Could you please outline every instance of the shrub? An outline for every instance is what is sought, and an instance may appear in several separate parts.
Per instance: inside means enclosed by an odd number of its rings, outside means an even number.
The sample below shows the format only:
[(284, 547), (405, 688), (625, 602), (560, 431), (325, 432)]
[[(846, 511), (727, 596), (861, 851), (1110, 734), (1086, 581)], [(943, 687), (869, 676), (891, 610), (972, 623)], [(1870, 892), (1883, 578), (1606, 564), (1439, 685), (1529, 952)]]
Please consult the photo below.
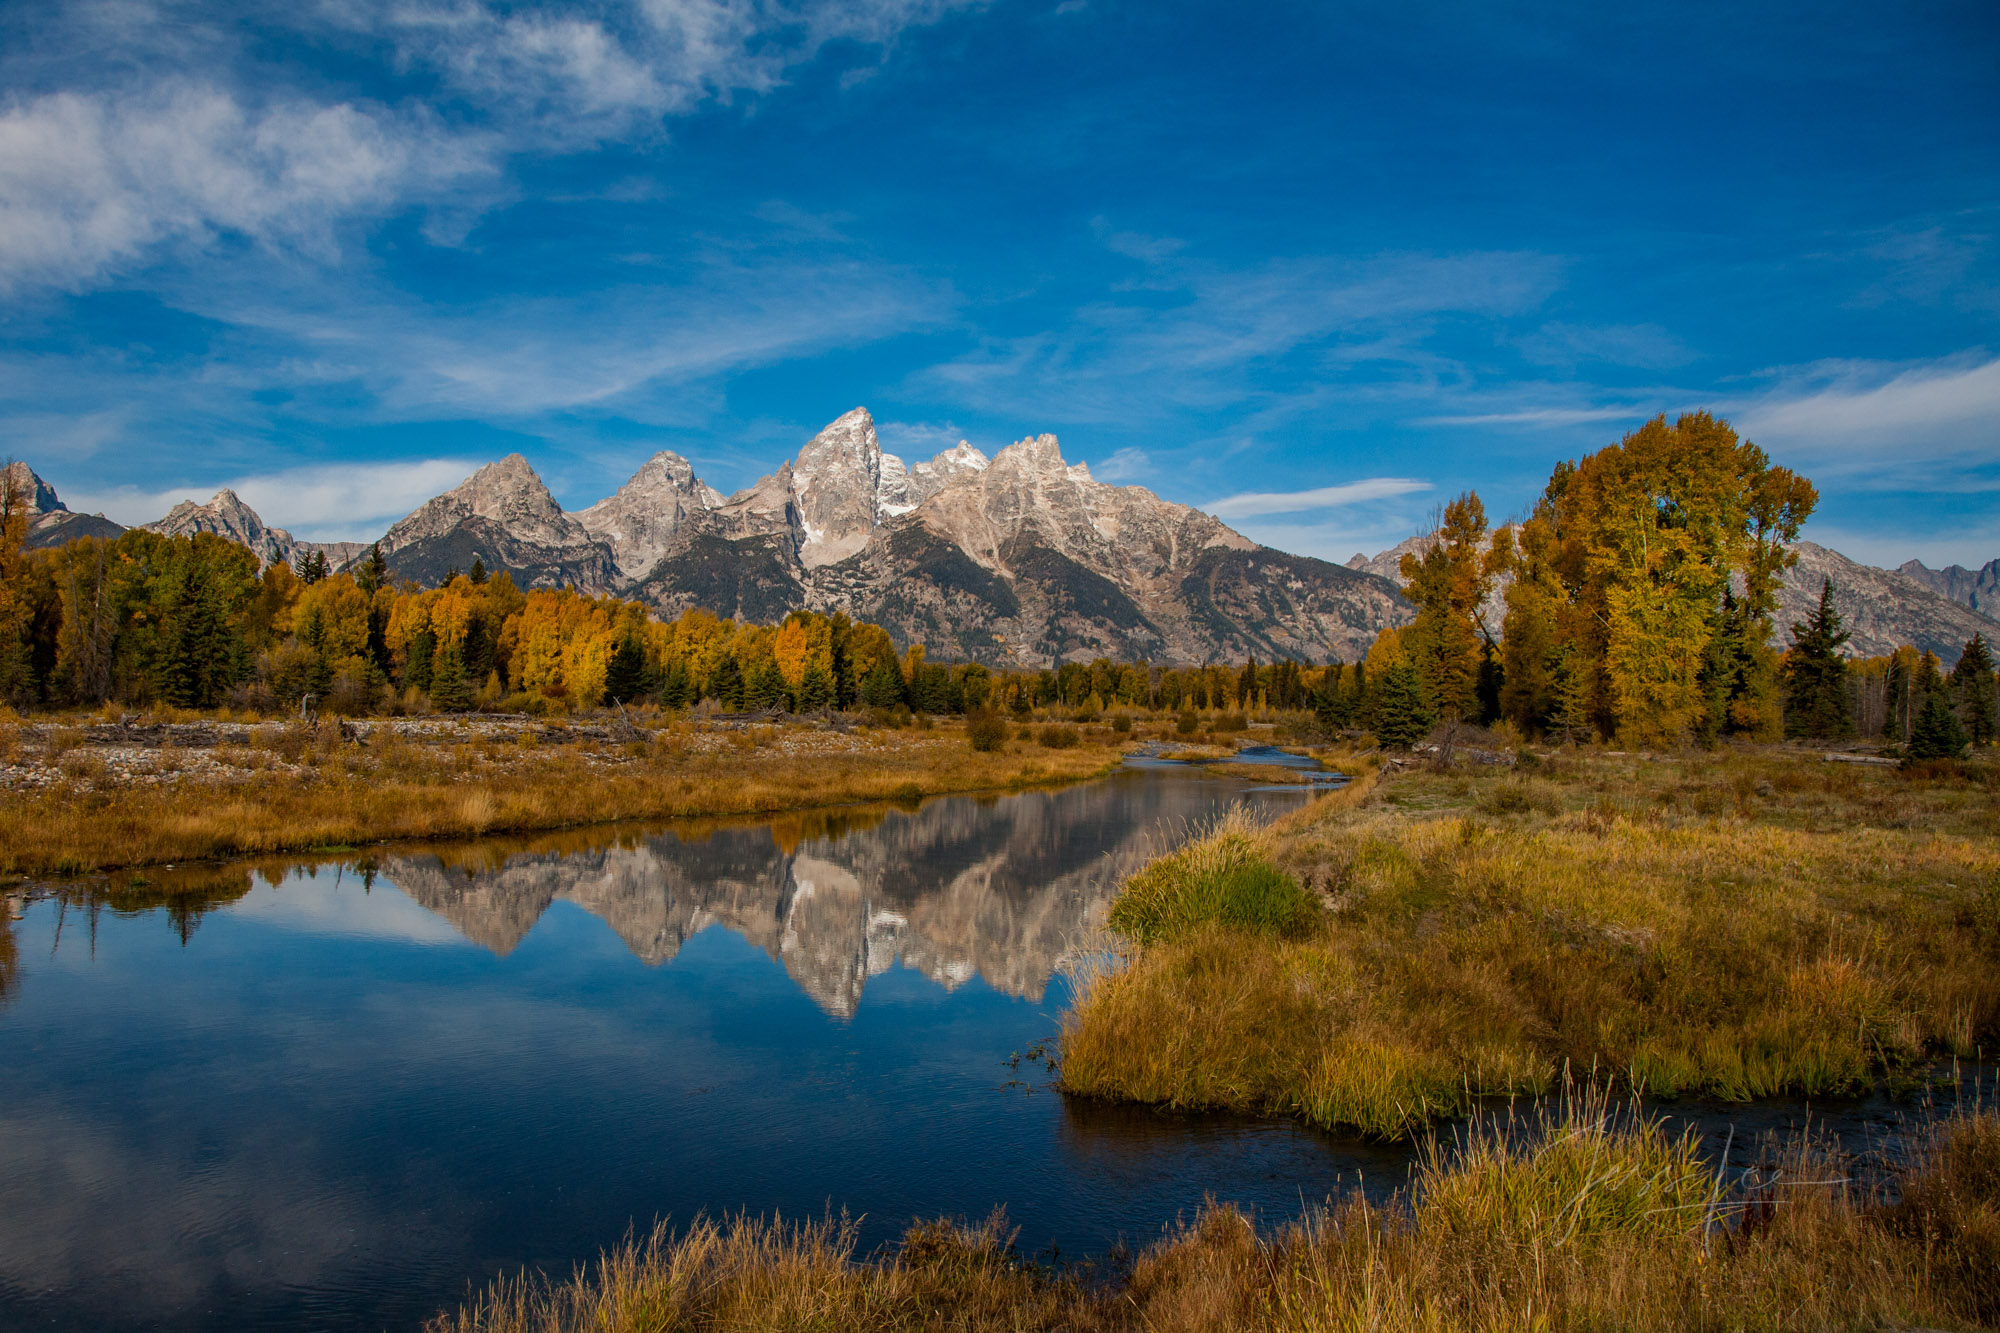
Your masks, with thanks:
[(1306, 925), (1318, 912), (1314, 899), (1293, 879), (1268, 861), (1244, 811), (1238, 806), (1202, 837), (1150, 864), (1125, 884), (1109, 915), (1111, 927), (1142, 945), (1175, 938), (1209, 922), (1251, 932), (1289, 933)]
[(1249, 720), (1242, 714), (1225, 714), (1214, 721), (1212, 729), (1217, 732), (1241, 732), (1247, 729)]
[(995, 752), (1003, 750), (1010, 731), (1006, 721), (996, 713), (982, 709), (968, 715), (967, 728), (968, 739), (972, 749), (981, 752)]
[(1129, 716), (1121, 714), (1113, 719), (1111, 725), (1113, 731), (1122, 735), (1130, 733), (1133, 725), (1132, 720)]
[(1059, 725), (1044, 726), (1039, 735), (1039, 743), (1046, 748), (1057, 749), (1075, 748), (1081, 741), (1081, 735), (1075, 727)]
[(1191, 735), (1199, 729), (1200, 721), (1198, 715), (1190, 708), (1180, 713), (1176, 722), (1176, 730), (1178, 734), (1184, 736)]

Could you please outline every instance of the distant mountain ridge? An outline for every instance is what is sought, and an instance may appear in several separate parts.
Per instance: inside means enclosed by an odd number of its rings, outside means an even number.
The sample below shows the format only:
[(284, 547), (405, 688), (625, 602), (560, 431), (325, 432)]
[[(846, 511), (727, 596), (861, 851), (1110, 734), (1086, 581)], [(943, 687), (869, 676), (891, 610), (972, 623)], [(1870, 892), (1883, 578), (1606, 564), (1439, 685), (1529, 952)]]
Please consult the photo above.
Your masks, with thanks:
[[(775, 471), (729, 497), (699, 479), (688, 460), (668, 450), (654, 454), (610, 497), (567, 513), (521, 454), (500, 458), (394, 524), (378, 542), (393, 575), (431, 584), (477, 560), (527, 586), (636, 597), (666, 617), (697, 606), (731, 618), (771, 622), (793, 609), (838, 610), (884, 625), (900, 642), (923, 642), (934, 655), (1022, 667), (1102, 656), (1179, 664), (1279, 657), (1356, 660), (1384, 627), (1408, 623), (1414, 611), (1400, 593), (1399, 558), (1429, 541), (1422, 535), (1344, 566), (1264, 548), (1207, 514), (1135, 487), (1098, 483), (1084, 463), (1066, 464), (1054, 435), (1025, 438), (990, 457), (965, 442), (913, 466), (882, 449), (871, 414), (859, 407), (832, 421)], [(1810, 612), (1829, 576), (1858, 655), (1913, 643), (1951, 662), (1974, 632), (2000, 638), (2000, 562), (1934, 571), (1913, 560), (1895, 571), (1862, 565), (1812, 542), (1798, 543), (1799, 566), (1785, 575), (1776, 622), (1781, 640)], [(203, 506), (185, 502), (147, 528), (168, 533), (214, 532), (245, 545), (267, 563), (324, 551), (335, 568), (365, 557), (369, 543), (311, 543), (269, 526), (227, 489)], [(70, 514), (48, 484), (19, 462), (14, 483), (35, 505), (31, 546), (123, 531), (106, 518)], [(1504, 607), (1498, 591), (1484, 609), (1496, 634)]]

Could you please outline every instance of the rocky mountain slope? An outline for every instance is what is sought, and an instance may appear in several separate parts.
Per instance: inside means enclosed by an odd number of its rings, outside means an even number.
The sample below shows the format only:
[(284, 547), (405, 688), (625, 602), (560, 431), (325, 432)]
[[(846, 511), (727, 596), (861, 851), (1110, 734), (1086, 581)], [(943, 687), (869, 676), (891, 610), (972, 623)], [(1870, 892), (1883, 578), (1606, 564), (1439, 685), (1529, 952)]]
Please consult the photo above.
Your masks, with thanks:
[(315, 550), (325, 554), (330, 568), (338, 568), (367, 548), (355, 542), (319, 543), (297, 539), (287, 530), (269, 527), (232, 489), (224, 488), (203, 506), (187, 500), (176, 505), (165, 517), (142, 526), (168, 536), (190, 536), (197, 532), (211, 532), (245, 546), (258, 556), (261, 564), (286, 563), (295, 567)]
[(468, 571), (476, 558), (493, 570), (508, 570), (523, 587), (573, 585), (583, 593), (608, 593), (623, 585), (609, 544), (598, 541), (578, 519), (564, 512), (525, 459), (517, 452), (484, 467), (454, 489), (430, 500), (392, 527), (378, 544), (393, 575), (434, 584), (452, 570)]
[(64, 505), (53, 488), (41, 478), (24, 462), (16, 460), (0, 471), (0, 488), (11, 486), (17, 503), (24, 503), (32, 515), (24, 545), (28, 549), (51, 548), (84, 537), (112, 538), (123, 532), (125, 528), (101, 515), (75, 514)]
[(1970, 570), (1955, 564), (1940, 570), (1931, 570), (1920, 561), (1911, 560), (1898, 567), (1895, 572), (1989, 618), (2000, 618), (2000, 558), (1996, 558), (1977, 570)]

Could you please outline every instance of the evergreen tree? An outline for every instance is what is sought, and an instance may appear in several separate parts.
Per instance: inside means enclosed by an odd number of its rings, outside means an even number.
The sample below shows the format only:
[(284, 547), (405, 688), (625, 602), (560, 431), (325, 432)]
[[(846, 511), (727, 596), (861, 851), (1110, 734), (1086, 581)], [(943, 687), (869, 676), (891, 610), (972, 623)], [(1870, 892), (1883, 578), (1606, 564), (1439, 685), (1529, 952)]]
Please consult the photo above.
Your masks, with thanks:
[(873, 666), (863, 678), (858, 691), (860, 702), (869, 707), (891, 708), (904, 701), (904, 681), (894, 662), (884, 657), (878, 657)]
[(461, 572), (455, 565), (449, 567), (437, 586), (446, 588), (461, 576)]
[(355, 580), (361, 591), (372, 599), (378, 589), (385, 585), (387, 578), (386, 564), (378, 543), (371, 544), (369, 555), (355, 571)]
[(1849, 637), (1833, 604), (1831, 581), (1827, 579), (1815, 612), (1805, 621), (1792, 625), (1794, 645), (1784, 664), (1786, 734), (1791, 737), (1838, 738), (1851, 734), (1847, 684), (1847, 663), (1838, 651)]
[(1952, 689), (1957, 696), (1959, 711), (1972, 744), (1985, 746), (1995, 739), (1997, 703), (1994, 658), (1982, 634), (1976, 634), (1965, 644), (1960, 658), (1951, 675)]
[(153, 686), (163, 700), (183, 708), (214, 707), (242, 674), (245, 647), (231, 624), (223, 582), (227, 578), (211, 542), (198, 539), (167, 557), (156, 593), (157, 628), (152, 666)]
[(433, 662), (429, 694), (432, 707), (441, 712), (465, 712), (472, 708), (474, 700), (472, 687), (466, 673), (461, 646), (456, 642), (447, 642), (437, 649)]
[(430, 691), (432, 683), (435, 634), (427, 628), (410, 634), (407, 644), (402, 682), (405, 688), (413, 688), (423, 691)]
[(744, 692), (744, 704), (751, 709), (772, 708), (789, 709), (789, 689), (782, 672), (773, 658), (765, 658), (747, 675)]
[(1890, 653), (1885, 674), (1885, 734), (1896, 743), (1907, 743), (1916, 712), (1913, 695), (1912, 650), (1906, 648)]
[(1256, 697), (1258, 690), (1259, 670), (1256, 658), (1252, 654), (1247, 660), (1237, 680), (1235, 693), (1238, 709), (1247, 708)]
[(1384, 674), (1377, 691), (1375, 732), (1380, 743), (1389, 748), (1409, 748), (1424, 739), (1436, 723), (1436, 715), (1425, 696), (1422, 680), (1414, 666), (1406, 660), (1399, 660)]
[(1329, 733), (1339, 732), (1351, 724), (1353, 716), (1352, 700), (1341, 687), (1342, 665), (1338, 659), (1332, 659), (1322, 675), (1312, 700), (1313, 711), (1321, 727)]
[(620, 639), (607, 664), (606, 671), (605, 696), (608, 702), (623, 704), (634, 702), (648, 693), (647, 668), (643, 645), (636, 633), (628, 632)]
[(684, 658), (676, 657), (669, 662), (664, 675), (660, 695), (661, 705), (671, 708), (683, 708), (694, 702), (696, 692), (688, 665)]
[(1907, 753), (1914, 759), (1954, 759), (1964, 756), (1968, 742), (1966, 732), (1941, 689), (1928, 694), (1912, 731)]
[(797, 693), (797, 705), (800, 712), (814, 712), (833, 706), (835, 694), (832, 675), (826, 668), (817, 662), (811, 662), (805, 668)]
[(314, 549), (299, 563), (296, 572), (303, 583), (310, 585), (317, 583), (328, 576), (329, 570), (324, 550)]
[(469, 572), (470, 582), (476, 586), (484, 585), (488, 581), (489, 573), (482, 559), (476, 553)]
[(741, 711), (745, 701), (745, 679), (740, 665), (733, 655), (725, 655), (717, 665), (710, 678), (707, 693), (728, 711)]
[(1501, 713), (1501, 697), (1504, 686), (1504, 672), (1501, 660), (1491, 639), (1482, 637), (1480, 663), (1477, 680), (1478, 720), (1481, 725), (1488, 726), (1499, 720)]
[(1400, 565), (1405, 595), (1418, 606), (1416, 620), (1403, 631), (1402, 645), (1423, 681), (1426, 695), (1435, 707), (1454, 720), (1476, 718), (1483, 712), (1480, 606), (1491, 586), (1492, 571), (1482, 550), (1488, 521), (1477, 493), (1467, 492), (1446, 506), (1426, 547), (1403, 556)]

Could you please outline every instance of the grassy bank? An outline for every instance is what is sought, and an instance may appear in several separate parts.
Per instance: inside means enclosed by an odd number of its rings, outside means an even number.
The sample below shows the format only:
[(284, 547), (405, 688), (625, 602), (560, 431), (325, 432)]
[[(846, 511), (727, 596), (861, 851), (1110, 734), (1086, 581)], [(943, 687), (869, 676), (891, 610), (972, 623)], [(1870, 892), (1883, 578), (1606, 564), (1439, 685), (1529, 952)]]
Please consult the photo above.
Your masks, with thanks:
[(1102, 773), (1118, 761), (1127, 738), (1104, 728), (1084, 728), (1076, 744), (1053, 748), (1016, 737), (998, 751), (974, 751), (961, 724), (835, 730), (799, 722), (729, 726), (664, 720), (614, 741), (538, 724), (507, 731), (450, 725), (412, 734), (379, 727), (358, 737), (331, 723), (314, 730), (274, 725), (243, 729), (246, 741), (201, 751), (118, 751), (49, 732), (28, 743), (8, 737), (16, 761), (29, 749), (53, 780), (0, 794), (0, 873), (40, 875), (396, 841), (555, 829), (621, 820), (758, 814), (949, 793), (1014, 790), (1073, 781)]
[[(1362, 780), (1259, 832), (1235, 824), (1154, 864), (1128, 885), (1112, 917), (1131, 943), (1122, 965), (1090, 982), (1064, 1024), (1063, 1085), (1077, 1093), (1171, 1105), (1283, 1114), (1402, 1137), (1486, 1094), (1546, 1093), (1564, 1071), (1592, 1071), (1649, 1096), (1703, 1093), (1729, 1098), (1858, 1091), (1879, 1077), (1908, 1076), (1932, 1056), (1991, 1050), (2000, 1025), (2000, 794), (1993, 768), (1898, 772), (1776, 751), (1664, 759), (1582, 755), (1519, 771), (1416, 772)], [(1249, 894), (1261, 906), (1249, 914), (1220, 906)], [(1305, 903), (1292, 912), (1278, 879)]]
[(1216, 1208), (1140, 1256), (1126, 1274), (1064, 1275), (1020, 1263), (999, 1220), (970, 1228), (935, 1222), (913, 1227), (894, 1251), (857, 1264), (852, 1223), (789, 1226), (756, 1221), (698, 1222), (677, 1238), (664, 1229), (621, 1247), (566, 1282), (504, 1281), (432, 1325), (433, 1333), (630, 1333), (646, 1330), (1074, 1330), (1078, 1333), (1381, 1330), (1827, 1330), (1981, 1326), (2000, 1316), (2000, 1119), (1991, 1114), (1954, 1119), (1934, 1136), (1893, 1204), (1843, 1183), (1838, 1165), (1796, 1144), (1753, 1192), (1732, 1194), (1693, 1144), (1641, 1122), (1613, 1123), (1586, 1106), (1522, 1135), (1476, 1132), (1464, 1153), (1428, 1159), (1408, 1196), (1385, 1208), (1352, 1200), (1262, 1239), (1238, 1212)]

